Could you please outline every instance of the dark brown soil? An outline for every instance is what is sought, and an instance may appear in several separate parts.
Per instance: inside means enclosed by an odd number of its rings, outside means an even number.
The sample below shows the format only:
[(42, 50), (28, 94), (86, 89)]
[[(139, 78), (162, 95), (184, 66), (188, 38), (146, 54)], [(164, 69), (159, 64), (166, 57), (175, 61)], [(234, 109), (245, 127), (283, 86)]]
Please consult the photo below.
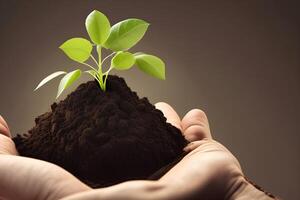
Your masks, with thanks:
[(138, 179), (145, 179), (161, 168), (175, 161), (182, 155), (186, 141), (178, 129), (167, 123), (161, 111), (157, 110), (146, 98), (139, 98), (126, 84), (123, 78), (115, 76), (109, 76), (107, 84), (107, 91), (102, 93), (96, 81), (92, 81), (82, 84), (63, 101), (51, 105), (51, 111), (41, 115), (35, 119), (36, 125), (26, 134), (18, 136), (14, 138), (15, 143), (20, 155), (45, 160), (56, 164), (64, 168), (92, 187), (103, 187), (129, 180)]

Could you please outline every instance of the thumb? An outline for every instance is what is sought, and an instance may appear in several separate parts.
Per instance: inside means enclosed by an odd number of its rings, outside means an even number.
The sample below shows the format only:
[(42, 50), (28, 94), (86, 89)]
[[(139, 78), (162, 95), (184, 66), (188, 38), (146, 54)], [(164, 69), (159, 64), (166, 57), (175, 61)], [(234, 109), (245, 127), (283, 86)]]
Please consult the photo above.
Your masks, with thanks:
[(7, 123), (1, 115), (0, 116), (0, 134), (3, 134), (9, 137), (11, 137), (11, 134)]
[(11, 138), (11, 134), (7, 124), (3, 117), (0, 114), (0, 154), (14, 155), (18, 155), (15, 145), (12, 139)]
[(183, 118), (181, 122), (181, 125), (183, 133), (186, 139), (190, 142), (192, 142), (200, 140), (207, 138), (208, 139), (212, 139), (208, 121), (206, 114), (202, 110), (198, 109), (193, 109), (187, 113)]
[(18, 155), (18, 153), (16, 149), (15, 145), (12, 139), (11, 138), (4, 135), (0, 133), (0, 156), (1, 154), (8, 155)]

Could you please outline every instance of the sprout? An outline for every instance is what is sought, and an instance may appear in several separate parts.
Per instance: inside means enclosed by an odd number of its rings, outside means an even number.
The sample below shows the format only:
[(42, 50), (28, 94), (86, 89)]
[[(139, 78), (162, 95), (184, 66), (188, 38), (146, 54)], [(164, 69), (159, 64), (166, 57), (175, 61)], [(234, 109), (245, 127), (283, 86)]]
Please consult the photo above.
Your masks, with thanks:
[[(89, 70), (83, 71), (92, 76), (99, 84), (100, 88), (104, 91), (106, 91), (106, 85), (108, 74), (112, 69), (121, 70), (127, 70), (135, 65), (142, 71), (150, 75), (163, 80), (165, 79), (165, 64), (161, 59), (153, 55), (137, 52), (139, 53), (130, 53), (128, 50), (140, 41), (147, 30), (149, 25), (146, 21), (139, 19), (127, 19), (117, 23), (111, 27), (109, 20), (104, 14), (96, 10), (95, 10), (87, 16), (85, 23), (86, 29), (91, 41), (84, 38), (72, 38), (63, 43), (59, 48), (71, 59), (89, 68)], [(62, 93), (62, 92), (78, 79), (82, 73), (81, 69), (77, 69), (69, 73), (62, 71), (54, 72), (42, 80), (35, 89), (36, 90), (51, 80), (59, 76), (64, 74), (64, 76), (61, 80), (58, 88), (57, 99)], [(107, 71), (103, 72), (104, 61), (110, 58), (110, 66)], [(102, 60), (102, 50), (105, 49), (113, 52)], [(95, 67), (85, 62), (91, 58), (95, 63)], [(95, 48), (98, 55), (97, 60), (92, 54), (93, 48)]]

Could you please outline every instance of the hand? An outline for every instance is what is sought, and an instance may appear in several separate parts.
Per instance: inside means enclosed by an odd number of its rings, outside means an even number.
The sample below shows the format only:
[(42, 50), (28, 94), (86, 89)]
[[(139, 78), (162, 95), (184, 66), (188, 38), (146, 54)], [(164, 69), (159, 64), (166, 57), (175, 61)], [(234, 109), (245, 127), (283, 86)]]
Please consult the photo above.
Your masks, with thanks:
[(168, 122), (179, 128), (185, 137), (190, 143), (184, 150), (190, 152), (176, 166), (160, 179), (160, 181), (166, 184), (174, 191), (182, 190), (182, 193), (175, 195), (176, 199), (228, 199), (240, 186), (245, 181), (241, 167), (238, 161), (228, 149), (213, 139), (211, 133), (208, 120), (206, 115), (202, 110), (194, 109), (188, 112), (181, 120), (172, 107), (165, 103), (159, 103), (155, 106), (162, 111), (166, 117)]
[(158, 181), (128, 181), (120, 184), (105, 188), (91, 190), (66, 197), (62, 200), (102, 200), (125, 199), (131, 200), (136, 199), (170, 199), (174, 200), (185, 199), (227, 199), (231, 200), (242, 199), (271, 199), (262, 192), (255, 188), (245, 180), (238, 160), (222, 145), (213, 139), (209, 127), (208, 120), (204, 112), (198, 109), (194, 109), (187, 113), (181, 121), (179, 117), (172, 107), (165, 103), (157, 103), (156, 107), (161, 110), (167, 119), (167, 121), (182, 131), (183, 134), (190, 143), (185, 149), (189, 153), (176, 165)]
[(238, 161), (229, 150), (212, 138), (208, 120), (206, 115), (202, 110), (194, 109), (188, 112), (181, 121), (179, 117), (172, 107), (165, 103), (159, 103), (155, 106), (162, 111), (166, 117), (168, 122), (180, 129), (185, 137), (190, 143), (185, 149), (186, 151), (190, 152), (188, 155), (164, 176), (159, 180), (161, 184), (166, 186), (165, 199), (211, 199), (246, 200), (251, 199), (264, 200), (277, 199), (272, 194), (268, 193), (268, 195), (255, 187), (245, 179), (240, 165)]
[(0, 115), (0, 199), (16, 199), (20, 200), (22, 199), (26, 200), (41, 199), (58, 199), (74, 193), (88, 190), (91, 189), (76, 178), (65, 170), (58, 166), (44, 161), (18, 156), (17, 150), (13, 141), (7, 124), (4, 119)]
[(204, 112), (198, 109), (194, 109), (187, 113), (181, 121), (179, 117), (172, 107), (165, 103), (157, 103), (155, 107), (162, 111), (168, 122), (179, 129), (190, 143), (184, 150), (189, 152), (175, 167), (168, 172), (158, 181), (130, 181), (106, 188), (94, 190), (77, 194), (66, 198), (63, 200), (96, 199), (185, 199), (221, 199), (230, 198), (238, 189), (244, 181), (243, 174), (239, 163), (235, 157), (224, 146), (212, 139), (210, 130), (208, 120)]
[(0, 114), (0, 154), (4, 154), (17, 155), (17, 153), (14, 142), (13, 141), (11, 138), (11, 136), (10, 131), (6, 122)]
[(198, 109), (194, 109), (187, 113), (181, 121), (179, 117), (173, 109), (167, 103), (159, 103), (155, 106), (162, 111), (169, 122), (181, 130), (187, 140), (191, 142), (184, 150), (190, 152), (173, 168), (168, 172), (158, 181), (129, 181), (116, 185), (110, 187), (93, 190), (89, 188), (63, 169), (55, 165), (43, 161), (15, 156), (7, 155), (8, 152), (16, 152), (14, 145), (9, 136), (9, 132), (7, 124), (2, 122), (0, 132), (4, 137), (0, 141), (7, 141), (0, 152), (7, 152), (2, 155), (0, 155), (0, 195), (10, 199), (56, 199), (64, 197), (63, 200), (96, 199), (106, 200), (121, 199), (230, 199), (271, 199), (255, 188), (244, 179), (242, 171), (238, 161), (224, 146), (212, 139), (207, 118), (204, 112)]

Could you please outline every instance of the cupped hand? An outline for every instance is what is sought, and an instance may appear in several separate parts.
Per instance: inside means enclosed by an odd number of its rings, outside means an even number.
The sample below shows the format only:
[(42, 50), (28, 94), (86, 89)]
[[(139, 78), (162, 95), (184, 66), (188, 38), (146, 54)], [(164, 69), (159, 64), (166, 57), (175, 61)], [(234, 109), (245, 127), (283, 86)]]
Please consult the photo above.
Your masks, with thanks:
[(32, 200), (37, 199), (49, 200), (58, 199), (75, 193), (89, 190), (90, 188), (81, 182), (67, 171), (58, 166), (51, 163), (35, 159), (18, 156), (18, 154), (14, 143), (11, 138), (11, 134), (8, 126), (4, 119), (0, 115), (0, 199)]
[(99, 199), (103, 200), (124, 199), (170, 199), (174, 200), (183, 199), (231, 199), (238, 189), (244, 181), (243, 174), (239, 163), (235, 157), (222, 145), (213, 139), (210, 130), (208, 120), (204, 112), (198, 109), (194, 109), (188, 112), (181, 120), (172, 107), (165, 103), (156, 103), (156, 108), (161, 110), (169, 123), (181, 130), (185, 138), (190, 142), (184, 150), (189, 152), (182, 160), (169, 171), (158, 181), (130, 181), (106, 188), (98, 189), (80, 193), (66, 197), (62, 200), (94, 200)]
[(17, 156), (17, 152), (13, 142), (7, 125), (3, 118), (0, 118), (0, 180), (0, 195), (8, 199), (58, 199), (63, 197), (67, 200), (90, 199), (188, 199), (230, 199), (244, 179), (240, 165), (236, 158), (222, 145), (213, 139), (209, 127), (208, 120), (204, 112), (198, 109), (194, 109), (188, 112), (181, 120), (172, 107), (165, 103), (157, 103), (156, 107), (162, 111), (168, 122), (180, 129), (184, 136), (191, 143), (184, 150), (189, 152), (185, 157), (158, 181), (130, 181), (106, 188), (92, 190), (62, 168), (50, 163), (34, 159)]
[(159, 180), (169, 185), (172, 190), (182, 191), (179, 196), (177, 194), (176, 199), (229, 199), (244, 181), (244, 176), (240, 165), (238, 161), (228, 149), (218, 142), (213, 139), (206, 114), (201, 109), (194, 109), (190, 111), (180, 120), (178, 115), (171, 106), (163, 102), (156, 104), (156, 107), (162, 111), (169, 122), (181, 130), (186, 139), (190, 142), (184, 150), (190, 152), (172, 169), (164, 176)]

